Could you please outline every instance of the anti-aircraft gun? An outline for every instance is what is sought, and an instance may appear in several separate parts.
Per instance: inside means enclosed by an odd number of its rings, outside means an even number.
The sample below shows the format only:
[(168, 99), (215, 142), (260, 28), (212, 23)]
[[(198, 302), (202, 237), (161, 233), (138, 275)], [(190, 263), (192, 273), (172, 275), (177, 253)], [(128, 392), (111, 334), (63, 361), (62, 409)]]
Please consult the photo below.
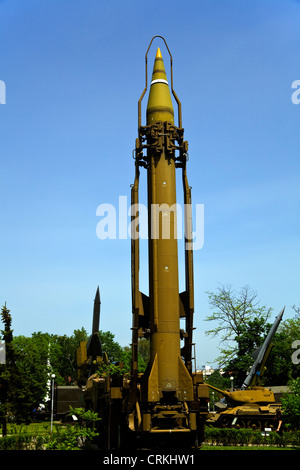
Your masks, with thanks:
[(206, 384), (212, 389), (223, 395), (223, 410), (215, 414), (211, 414), (206, 424), (223, 427), (232, 426), (238, 426), (244, 428), (255, 426), (261, 429), (271, 424), (277, 408), (280, 408), (280, 403), (276, 403), (273, 391), (264, 387), (260, 386), (260, 380), (266, 369), (265, 365), (273, 346), (272, 340), (282, 319), (285, 308), (285, 306), (276, 318), (263, 343), (253, 354), (255, 360), (240, 389), (241, 390), (222, 390), (211, 385)]

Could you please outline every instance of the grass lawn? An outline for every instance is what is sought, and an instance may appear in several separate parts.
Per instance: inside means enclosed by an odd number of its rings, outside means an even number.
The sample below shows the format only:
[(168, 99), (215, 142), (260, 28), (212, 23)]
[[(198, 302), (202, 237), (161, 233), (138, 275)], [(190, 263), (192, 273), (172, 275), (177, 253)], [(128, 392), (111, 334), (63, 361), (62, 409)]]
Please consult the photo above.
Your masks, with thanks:
[[(7, 426), (7, 436), (11, 435), (22, 434), (22, 433), (36, 436), (39, 435), (43, 435), (50, 434), (50, 422), (33, 422), (35, 423), (25, 424), (12, 424), (8, 423)], [(55, 423), (53, 423), (53, 433), (54, 431), (55, 433), (56, 429)], [(0, 435), (2, 435), (2, 430), (0, 426)]]
[(269, 450), (274, 451), (274, 450), (278, 451), (283, 450), (298, 450), (299, 452), (299, 448), (293, 447), (287, 447), (267, 446), (226, 446), (208, 445), (204, 445), (203, 447), (202, 445), (200, 450), (207, 450), (211, 451), (216, 450), (220, 451), (229, 450), (237, 450), (239, 451), (248, 450), (246, 451), (253, 450), (259, 451), (264, 450), (262, 451)]

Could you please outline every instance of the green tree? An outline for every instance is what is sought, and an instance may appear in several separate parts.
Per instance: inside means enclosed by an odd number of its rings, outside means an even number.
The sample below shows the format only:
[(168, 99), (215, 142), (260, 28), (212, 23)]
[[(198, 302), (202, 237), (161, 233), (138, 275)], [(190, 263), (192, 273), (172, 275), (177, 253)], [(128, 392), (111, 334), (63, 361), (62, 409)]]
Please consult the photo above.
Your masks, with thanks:
[(284, 395), (285, 396), (281, 399), (282, 403), (282, 408), (284, 415), (284, 420), (287, 425), (292, 427), (292, 429), (300, 429), (300, 377), (298, 377), (290, 381), (289, 384), (291, 392)]
[(99, 334), (102, 346), (102, 351), (107, 353), (108, 358), (109, 362), (113, 362), (122, 361), (123, 349), (120, 345), (119, 343), (114, 340), (115, 335), (109, 331), (105, 332), (101, 331), (100, 329)]
[(150, 358), (150, 342), (148, 339), (144, 338), (140, 338), (138, 341), (138, 353), (141, 357), (142, 358), (144, 363), (146, 364), (149, 362)]
[(66, 335), (61, 336), (55, 335), (51, 337), (50, 360), (53, 371), (56, 376), (56, 383), (59, 385), (70, 385), (77, 381), (77, 374), (76, 351), (82, 341), (88, 341), (88, 333), (83, 327), (79, 330), (74, 330), (73, 334), (69, 337)]
[(283, 385), (287, 384), (290, 379), (296, 374), (295, 367), (292, 362), (291, 355), (292, 355), (291, 344), (286, 334), (286, 330), (279, 330), (275, 335), (272, 341), (272, 349), (268, 359), (266, 365), (265, 379), (264, 384), (269, 386), (274, 385)]
[(226, 368), (230, 375), (234, 376), (235, 385), (241, 387), (247, 375), (247, 373), (253, 364), (255, 359), (255, 353), (262, 344), (271, 326), (271, 325), (265, 323), (264, 318), (254, 318), (253, 320), (248, 322), (248, 324), (243, 324), (240, 329), (240, 334), (236, 338), (237, 345), (236, 356), (231, 360), (229, 362)]
[[(53, 372), (56, 377), (55, 381), (57, 385), (71, 385), (76, 383), (77, 377), (76, 351), (79, 346), (81, 341), (87, 341), (89, 336), (84, 328), (82, 328), (74, 331), (70, 337), (66, 335), (51, 335), (47, 333), (35, 332), (30, 337), (20, 336), (15, 337), (13, 341), (16, 355), (16, 368), (17, 372), (15, 380), (14, 393), (15, 397), (14, 402), (14, 413), (19, 419), (28, 420), (33, 410), (41, 403), (45, 403), (49, 400), (50, 382), (50, 376)], [(103, 351), (107, 351), (110, 360), (122, 360), (123, 349), (114, 339), (114, 335), (110, 332), (100, 332), (102, 341)]]
[(96, 423), (102, 418), (98, 418), (98, 414), (90, 410), (86, 411), (82, 408), (74, 408), (70, 407), (70, 414), (77, 416), (77, 422), (71, 425), (66, 426), (61, 430), (58, 426), (57, 432), (53, 434), (50, 441), (46, 446), (46, 450), (74, 450), (89, 449), (93, 439), (97, 437), (98, 433), (96, 430)]
[[(225, 390), (230, 388), (230, 379), (225, 375), (227, 374), (221, 374), (219, 370), (215, 370), (211, 375), (206, 378), (204, 376), (204, 381), (209, 384), (221, 390)], [(218, 400), (224, 396), (220, 394), (220, 393), (210, 388), (209, 389), (210, 401), (213, 407)]]
[(289, 318), (284, 321), (280, 326), (279, 330), (282, 335), (281, 343), (279, 343), (278, 348), (282, 350), (284, 347), (284, 352), (283, 361), (289, 369), (289, 379), (297, 378), (299, 375), (299, 364), (294, 364), (291, 357), (295, 350), (293, 348), (293, 344), (296, 340), (300, 340), (300, 317), (296, 310), (296, 314), (293, 318)]
[[(126, 346), (123, 348), (122, 361), (124, 364), (124, 371), (128, 374), (131, 370), (132, 350), (130, 346)], [(147, 362), (145, 360), (143, 355), (139, 352), (138, 353), (138, 372), (142, 374), (145, 370), (147, 366)], [(147, 358), (147, 353), (146, 356)]]
[(259, 306), (259, 301), (256, 300), (257, 294), (247, 286), (243, 287), (238, 293), (229, 284), (228, 286), (220, 285), (216, 292), (208, 292), (209, 303), (213, 313), (205, 318), (205, 321), (215, 322), (216, 326), (204, 333), (213, 337), (220, 336), (220, 344), (224, 345), (220, 350), (221, 354), (216, 360), (221, 366), (227, 363), (235, 357), (239, 350), (240, 346), (238, 342), (240, 337), (245, 334), (245, 330), (251, 321), (259, 322), (262, 327), (267, 321), (271, 314), (272, 309), (265, 306)]
[(5, 364), (0, 364), (0, 418), (2, 422), (2, 434), (6, 436), (6, 429), (7, 431), (6, 423), (8, 411), (10, 393), (11, 391), (11, 384), (12, 374), (14, 366), (14, 352), (12, 344), (13, 332), (11, 328), (12, 318), (10, 314), (10, 310), (6, 306), (6, 302), (1, 311), (1, 319), (4, 325), (4, 330), (1, 330), (2, 338), (5, 343), (6, 355), (6, 359)]
[(51, 335), (47, 333), (35, 332), (30, 337), (20, 336), (15, 337), (13, 342), (16, 356), (15, 362), (17, 374), (16, 373), (17, 380), (14, 381), (14, 388), (11, 406), (13, 407), (14, 416), (18, 421), (31, 419), (32, 411), (41, 403), (46, 403), (50, 397), (50, 373), (56, 374), (56, 385), (65, 385), (68, 381), (68, 377), (76, 378), (76, 349), (79, 344), (80, 340), (86, 338), (85, 331), (75, 330), (74, 334), (69, 338), (65, 336)]
[(31, 419), (34, 408), (37, 408), (40, 403), (44, 402), (47, 398), (49, 375), (51, 371), (49, 360), (51, 335), (39, 332), (32, 334), (32, 337), (28, 338), (24, 336), (19, 336), (14, 339), (14, 346), (16, 353), (16, 368), (18, 379), (18, 386), (14, 385), (14, 399), (12, 400), (14, 409), (14, 413), (18, 421), (27, 421)]
[(300, 305), (298, 305), (298, 306), (294, 304), (292, 307), (292, 308), (295, 312), (296, 313), (296, 317), (300, 318)]
[(18, 422), (31, 420), (30, 419), (32, 408), (32, 399), (30, 386), (31, 380), (29, 373), (24, 375), (19, 371), (20, 353), (16, 348), (13, 339), (13, 331), (11, 328), (12, 318), (9, 311), (5, 305), (2, 309), (1, 316), (5, 328), (2, 332), (6, 345), (6, 365), (2, 366), (1, 377), (1, 395), (0, 399), (1, 403), (1, 412), (4, 423), (4, 435), (6, 431), (6, 426), (5, 422), (8, 416)]
[(294, 341), (300, 339), (300, 318), (297, 312), (294, 318), (288, 318), (280, 323), (279, 327), (272, 341), (273, 346), (266, 365), (267, 369), (265, 376), (267, 385), (280, 385), (287, 384), (292, 379), (299, 377), (299, 365), (292, 362), (292, 355), (294, 351), (292, 347)]
[[(33, 333), (31, 337), (19, 336), (13, 338), (11, 327), (11, 316), (5, 305), (2, 309), (1, 318), (5, 325), (2, 335), (7, 345), (7, 365), (0, 365), (0, 413), (3, 419), (8, 413), (19, 422), (29, 421), (32, 416), (32, 411), (41, 403), (45, 403), (49, 400), (50, 384), (50, 374), (55, 373), (57, 385), (70, 385), (76, 382), (77, 376), (76, 351), (82, 341), (87, 341), (89, 337), (85, 329), (74, 330), (73, 335), (52, 335), (47, 333), (37, 332)], [(100, 331), (103, 352), (107, 352), (110, 362), (124, 361), (129, 372), (131, 355), (115, 341), (113, 333)]]

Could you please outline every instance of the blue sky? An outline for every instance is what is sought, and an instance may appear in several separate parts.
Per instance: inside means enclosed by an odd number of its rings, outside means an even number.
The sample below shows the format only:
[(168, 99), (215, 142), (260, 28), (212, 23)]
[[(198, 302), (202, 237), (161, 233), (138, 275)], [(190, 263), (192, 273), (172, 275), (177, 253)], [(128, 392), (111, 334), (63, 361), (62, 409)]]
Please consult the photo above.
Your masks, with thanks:
[[(299, 290), (299, 214), (300, 192), (299, 134), (300, 106), (292, 103), (292, 81), (299, 80), (300, 2), (295, 0), (212, 0), (190, 1), (166, 0), (162, 2), (74, 0), (0, 0), (0, 31), (1, 57), (0, 78), (6, 85), (6, 104), (0, 105), (0, 208), (1, 220), (0, 243), (0, 305), (6, 302), (12, 313), (14, 334), (30, 335), (36, 331), (70, 335), (82, 326), (91, 331), (93, 300), (98, 284), (101, 292), (101, 330), (111, 330), (121, 345), (129, 345), (131, 338), (130, 240), (98, 240), (96, 208), (103, 203), (118, 205), (119, 195), (130, 197), (130, 185), (135, 177), (132, 153), (137, 135), (137, 102), (144, 87), (144, 56), (153, 35), (164, 35), (173, 56), (174, 87), (182, 103), (183, 125), (189, 145), (188, 175), (194, 204), (205, 204), (204, 247), (194, 253), (195, 275), (195, 340), (197, 344), (197, 366), (212, 361), (218, 356), (218, 342), (205, 336), (204, 331), (212, 327), (204, 319), (210, 312), (206, 291), (215, 291), (220, 284), (230, 284), (237, 290), (246, 285), (256, 291), (262, 305), (274, 308), (272, 320), (286, 304), (286, 318), (294, 315), (291, 305), (300, 303)], [(168, 74), (168, 55), (163, 43), (156, 39), (149, 53), (149, 71), (158, 45), (161, 49)], [(142, 244), (141, 287), (147, 294), (147, 265), (145, 244)], [(183, 290), (183, 254), (180, 246), (180, 282)], [(143, 174), (141, 196), (142, 200), (146, 180)]]

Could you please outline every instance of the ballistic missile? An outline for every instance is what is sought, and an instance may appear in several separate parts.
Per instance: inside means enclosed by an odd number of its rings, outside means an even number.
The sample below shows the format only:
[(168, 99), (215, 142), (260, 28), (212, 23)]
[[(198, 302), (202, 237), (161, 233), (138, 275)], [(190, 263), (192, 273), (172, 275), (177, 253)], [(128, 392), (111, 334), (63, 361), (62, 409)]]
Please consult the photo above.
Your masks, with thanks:
[(100, 311), (100, 307), (101, 303), (100, 298), (99, 285), (96, 292), (94, 301), (93, 316), (92, 333), (88, 341), (86, 346), (87, 352), (87, 356), (94, 359), (98, 356), (102, 356), (102, 349), (99, 334)]
[(87, 373), (89, 377), (96, 371), (99, 364), (99, 358), (101, 363), (102, 353), (102, 347), (99, 334), (100, 308), (100, 297), (99, 286), (98, 286), (94, 300), (93, 315), (92, 333), (87, 341), (81, 341), (80, 345), (77, 349), (76, 353), (76, 357), (78, 370), (78, 378), (81, 384), (87, 378)]
[(100, 305), (101, 307), (100, 294), (99, 287), (98, 285), (97, 290), (95, 296), (94, 302), (93, 317), (92, 334), (99, 331), (100, 313)]
[[(149, 367), (148, 388), (148, 401), (156, 401), (160, 399), (161, 395), (172, 394), (179, 399), (187, 399), (192, 389), (192, 381), (180, 356), (180, 320), (177, 241), (176, 236), (176, 210), (168, 214), (168, 207), (176, 208), (175, 150), (171, 149), (163, 135), (157, 135), (161, 140), (160, 146), (149, 151), (148, 184), (148, 209), (151, 213), (150, 228), (148, 236), (149, 242), (149, 283), (151, 340), (150, 351), (151, 371)], [(166, 123), (166, 127), (174, 125), (174, 113), (169, 86), (160, 49), (158, 47), (154, 64), (146, 114), (147, 114), (147, 126), (153, 126), (156, 122)], [(159, 219), (153, 207), (166, 207), (166, 211), (162, 211), (161, 225), (165, 218), (169, 217), (169, 233), (166, 239), (163, 238), (162, 227), (158, 227)], [(163, 134), (164, 130), (160, 129), (157, 134)]]
[[(172, 56), (163, 36), (153, 36), (145, 56), (146, 74), (146, 85), (138, 103), (138, 135), (134, 152), (135, 162), (135, 177), (131, 192), (131, 231), (132, 303), (133, 320), (132, 325), (132, 357), (130, 386), (125, 408), (128, 415), (129, 430), (144, 433), (187, 433), (195, 443), (203, 437), (205, 419), (208, 413), (207, 402), (210, 393), (201, 375), (193, 371), (193, 332), (194, 296), (193, 261), (191, 206), (191, 189), (189, 185), (186, 170), (188, 143), (184, 139), (184, 131), (182, 127), (181, 104), (173, 88)], [(148, 243), (148, 265), (149, 295), (142, 293), (139, 287), (139, 270), (140, 266), (138, 229), (139, 223), (139, 185), (141, 168), (145, 168), (147, 173)], [(185, 228), (185, 290), (179, 293), (176, 186), (176, 168), (182, 169)], [(141, 102), (148, 88), (147, 69), (147, 56), (154, 37), (163, 38), (170, 57), (170, 83), (168, 80), (160, 48), (156, 51), (146, 111), (146, 126), (141, 123)], [(138, 364), (138, 346), (140, 337), (149, 339), (150, 358), (144, 373), (139, 375)], [(175, 124), (172, 94), (176, 102), (178, 110), (178, 125)], [(182, 318), (184, 325), (179, 322)]]
[(284, 313), (285, 307), (284, 307), (276, 318), (265, 339), (262, 345), (256, 353), (256, 358), (241, 388), (241, 389), (245, 389), (250, 386), (255, 385), (256, 378), (263, 373), (264, 365), (268, 357), (272, 347), (271, 343), (273, 338), (282, 319)]
[[(186, 151), (187, 146), (183, 139), (183, 129), (174, 126), (174, 112), (169, 85), (161, 52), (158, 47), (154, 63), (146, 113), (146, 127), (140, 126), (140, 134), (136, 147), (136, 176), (132, 191), (132, 205), (137, 204), (138, 198), (139, 166), (147, 167), (148, 211), (149, 297), (139, 292), (138, 277), (139, 264), (138, 251), (138, 240), (134, 240), (132, 249), (133, 257), (133, 301), (134, 325), (133, 344), (137, 346), (137, 337), (143, 335), (150, 338), (150, 361), (143, 377), (141, 391), (143, 400), (147, 402), (157, 402), (167, 396), (183, 402), (193, 400), (193, 384), (190, 372), (191, 361), (189, 352), (192, 344), (193, 291), (192, 260), (190, 251), (186, 269), (187, 286), (183, 296), (179, 294), (177, 241), (176, 232), (176, 179), (175, 170), (177, 166), (183, 167), (185, 202), (189, 202), (190, 191), (185, 173)], [(187, 318), (189, 332), (184, 335), (188, 339), (185, 349), (186, 365), (183, 361), (180, 346), (180, 313)], [(134, 375), (137, 357), (137, 353), (133, 349), (133, 375)], [(175, 149), (179, 149), (181, 157), (175, 158)], [(164, 220), (166, 224), (168, 234), (164, 233)], [(142, 153), (144, 148), (147, 148), (147, 156)]]

